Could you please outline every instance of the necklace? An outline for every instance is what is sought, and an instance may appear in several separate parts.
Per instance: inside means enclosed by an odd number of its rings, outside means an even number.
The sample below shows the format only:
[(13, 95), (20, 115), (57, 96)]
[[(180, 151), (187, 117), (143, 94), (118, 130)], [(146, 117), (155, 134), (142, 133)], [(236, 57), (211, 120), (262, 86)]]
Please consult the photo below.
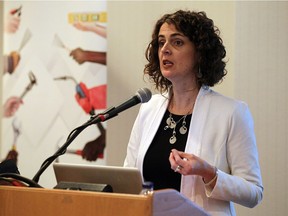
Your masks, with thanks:
[(177, 140), (176, 135), (176, 127), (179, 122), (183, 119), (182, 124), (182, 125), (179, 130), (180, 134), (184, 135), (185, 134), (187, 133), (186, 121), (185, 120), (189, 112), (186, 115), (182, 116), (176, 123), (172, 116), (171, 112), (169, 112), (169, 116), (166, 120), (167, 125), (164, 128), (164, 130), (167, 130), (169, 128), (173, 130), (172, 133), (172, 135), (169, 140), (170, 144), (174, 144)]
[[(196, 99), (195, 99), (192, 106), (191, 110), (188, 111), (186, 115), (182, 116), (176, 123), (172, 116), (172, 114), (169, 110), (169, 116), (166, 120), (166, 124), (167, 124), (164, 128), (164, 130), (167, 130), (168, 128), (172, 129), (172, 135), (169, 140), (170, 144), (174, 144), (177, 140), (176, 135), (176, 127), (179, 122), (183, 119), (182, 124), (182, 125), (179, 130), (180, 134), (185, 135), (187, 132), (186, 121), (185, 121), (187, 116), (190, 112), (192, 113), (194, 108), (195, 102)], [(172, 96), (168, 106), (172, 105), (172, 100), (173, 94)]]

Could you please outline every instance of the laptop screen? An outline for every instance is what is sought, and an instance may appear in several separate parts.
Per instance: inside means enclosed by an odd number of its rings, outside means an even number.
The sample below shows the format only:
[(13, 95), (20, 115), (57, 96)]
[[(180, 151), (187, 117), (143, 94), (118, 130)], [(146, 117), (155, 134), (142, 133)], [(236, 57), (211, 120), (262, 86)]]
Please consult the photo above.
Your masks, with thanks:
[(114, 193), (140, 194), (142, 188), (142, 179), (140, 171), (136, 168), (128, 167), (113, 166), (97, 165), (75, 164), (61, 163), (54, 163), (53, 167), (57, 183), (64, 182), (87, 183), (102, 184), (106, 184), (111, 185)]

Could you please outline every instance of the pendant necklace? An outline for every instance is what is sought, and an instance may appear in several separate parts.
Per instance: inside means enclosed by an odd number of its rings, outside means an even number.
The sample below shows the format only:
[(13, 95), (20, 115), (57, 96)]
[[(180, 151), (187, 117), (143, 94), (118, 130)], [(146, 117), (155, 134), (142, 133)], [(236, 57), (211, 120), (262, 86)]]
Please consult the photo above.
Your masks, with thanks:
[(176, 122), (175, 121), (172, 116), (172, 114), (173, 113), (169, 112), (169, 116), (166, 120), (166, 124), (167, 124), (164, 128), (164, 130), (167, 130), (169, 128), (173, 130), (172, 133), (172, 135), (169, 140), (170, 144), (174, 144), (177, 140), (176, 133), (176, 127), (179, 122), (183, 119), (182, 124), (179, 130), (180, 134), (184, 135), (185, 134), (187, 133), (186, 121), (185, 121), (188, 114), (193, 110), (194, 104), (194, 102), (192, 108), (187, 114), (183, 116)]
[(182, 125), (179, 130), (179, 131), (182, 135), (186, 134), (187, 131), (186, 122), (185, 120), (188, 114), (187, 114), (183, 116), (176, 122), (175, 121), (173, 118), (171, 113), (170, 112), (169, 116), (166, 121), (167, 125), (164, 128), (164, 130), (167, 130), (169, 128), (173, 130), (172, 135), (169, 140), (170, 144), (174, 144), (177, 140), (176, 135), (176, 130), (175, 130), (178, 123), (183, 119)]

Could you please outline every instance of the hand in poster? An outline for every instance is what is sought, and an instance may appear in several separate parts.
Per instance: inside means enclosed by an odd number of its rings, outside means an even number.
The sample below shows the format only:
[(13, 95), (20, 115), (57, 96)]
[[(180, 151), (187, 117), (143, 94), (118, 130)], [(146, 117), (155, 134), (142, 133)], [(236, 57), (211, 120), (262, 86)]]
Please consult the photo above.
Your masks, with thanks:
[(16, 32), (19, 28), (21, 19), (20, 20), (21, 11), (21, 7), (17, 8), (19, 9), (13, 9), (6, 15), (5, 20), (5, 24), (4, 29), (6, 33), (10, 33), (12, 34)]
[(101, 64), (106, 65), (106, 52), (102, 52), (92, 51), (83, 50), (82, 48), (77, 48), (73, 50), (72, 50), (70, 54), (74, 60), (80, 64), (82, 64), (86, 62), (98, 63)]
[(5, 160), (9, 160), (9, 159), (14, 161), (16, 165), (18, 161), (18, 152), (14, 149), (13, 149), (9, 151), (5, 159)]
[(4, 112), (4, 114), (3, 112), (4, 117), (10, 117), (14, 115), (15, 113), (19, 108), (22, 103), (23, 105), (23, 102), (21, 98), (15, 96), (11, 96), (13, 97), (8, 98), (5, 103), (3, 108)]
[(88, 161), (96, 161), (98, 157), (99, 158), (103, 158), (103, 154), (106, 144), (106, 130), (102, 132), (100, 136), (96, 138), (96, 139), (89, 142), (85, 145), (82, 151), (82, 158), (87, 160)]
[[(6, 15), (4, 25), (4, 30), (6, 33), (13, 34), (17, 32), (19, 28), (21, 19), (20, 20), (21, 10), (22, 7), (21, 6), (18, 8), (10, 10), (8, 14)], [(13, 73), (15, 69), (19, 63), (20, 59), (20, 56), (19, 52), (15, 51), (14, 51), (9, 54), (11, 55), (4, 55), (4, 73), (6, 72)]]
[(20, 53), (16, 51), (12, 51), (9, 55), (4, 55), (4, 73), (8, 72), (8, 73), (12, 74), (15, 70), (19, 63), (21, 58), (20, 55)]
[[(82, 48), (77, 48), (73, 50), (70, 54), (74, 59), (76, 61), (80, 64), (82, 64), (85, 62), (91, 62), (106, 65), (106, 52), (89, 51), (81, 49)], [(83, 31), (88, 31), (93, 32), (104, 38), (108, 37), (107, 36), (107, 32), (106, 27), (100, 25), (96, 23), (77, 22), (72, 25), (77, 29)]]
[(104, 38), (108, 37), (107, 36), (107, 32), (106, 27), (100, 25), (96, 23), (89, 23), (81, 22), (77, 22), (72, 25), (79, 30), (84, 31), (88, 31), (93, 32)]

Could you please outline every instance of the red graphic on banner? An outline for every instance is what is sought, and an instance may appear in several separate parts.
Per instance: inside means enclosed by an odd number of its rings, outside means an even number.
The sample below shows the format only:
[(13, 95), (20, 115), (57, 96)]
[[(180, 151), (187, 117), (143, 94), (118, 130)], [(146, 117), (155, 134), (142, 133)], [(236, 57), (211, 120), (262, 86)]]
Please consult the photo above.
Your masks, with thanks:
[(86, 113), (90, 113), (98, 109), (105, 109), (106, 107), (106, 95), (107, 85), (102, 85), (98, 86), (88, 89), (84, 83), (80, 82), (77, 86), (76, 88), (77, 94), (76, 92), (75, 97), (78, 103)]

